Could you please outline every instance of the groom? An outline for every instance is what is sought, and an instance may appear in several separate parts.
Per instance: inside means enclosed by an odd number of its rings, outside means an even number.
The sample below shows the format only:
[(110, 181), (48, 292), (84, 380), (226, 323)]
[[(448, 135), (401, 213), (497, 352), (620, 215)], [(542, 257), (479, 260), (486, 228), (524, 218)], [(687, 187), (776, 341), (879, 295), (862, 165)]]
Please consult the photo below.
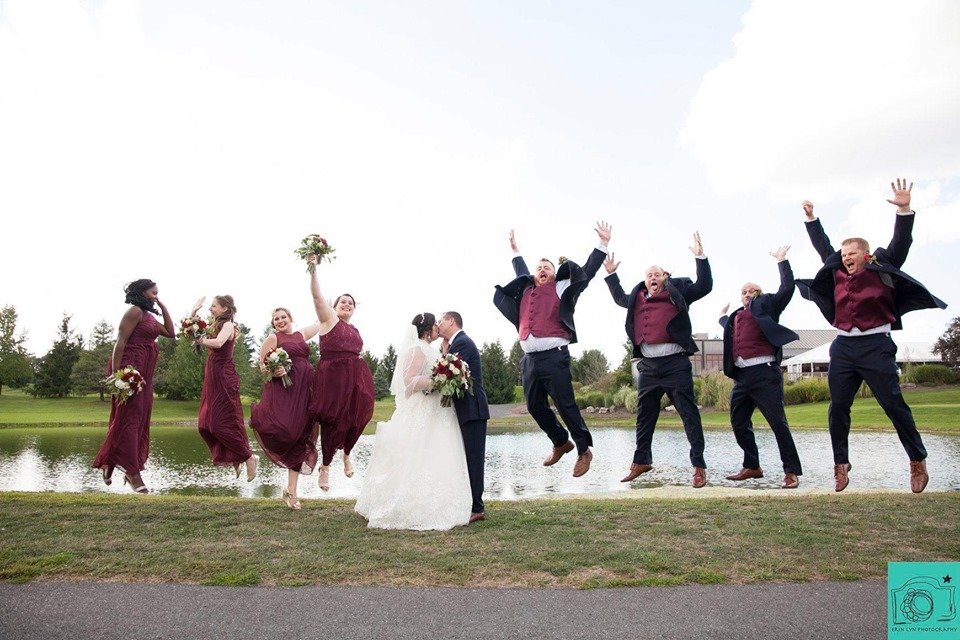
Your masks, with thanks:
[(470, 523), (485, 519), (484, 506), (482, 499), (484, 484), (485, 442), (489, 413), (486, 393), (484, 389), (480, 354), (474, 342), (462, 329), (463, 323), (461, 315), (454, 311), (448, 311), (441, 316), (438, 325), (440, 335), (443, 339), (442, 348), (443, 353), (455, 353), (468, 364), (473, 382), (473, 390), (462, 397), (454, 399), (454, 406), (462, 434), (472, 495), (472, 505)]

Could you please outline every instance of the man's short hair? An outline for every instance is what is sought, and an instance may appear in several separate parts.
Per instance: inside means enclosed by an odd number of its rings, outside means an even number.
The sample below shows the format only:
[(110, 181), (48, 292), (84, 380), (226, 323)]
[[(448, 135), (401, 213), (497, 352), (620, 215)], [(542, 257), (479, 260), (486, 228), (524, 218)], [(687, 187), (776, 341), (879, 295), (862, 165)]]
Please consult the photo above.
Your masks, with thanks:
[(443, 314), (444, 318), (452, 320), (456, 324), (459, 329), (463, 329), (463, 323), (462, 316), (458, 312), (454, 311), (448, 311)]
[(862, 249), (866, 253), (870, 253), (870, 248), (869, 243), (865, 239), (858, 237), (851, 237), (853, 238), (848, 238), (842, 241), (841, 246), (849, 244), (857, 244), (858, 248)]
[(549, 263), (556, 271), (556, 267), (552, 261), (547, 258), (544, 257), (539, 260), (539, 262), (545, 262)]

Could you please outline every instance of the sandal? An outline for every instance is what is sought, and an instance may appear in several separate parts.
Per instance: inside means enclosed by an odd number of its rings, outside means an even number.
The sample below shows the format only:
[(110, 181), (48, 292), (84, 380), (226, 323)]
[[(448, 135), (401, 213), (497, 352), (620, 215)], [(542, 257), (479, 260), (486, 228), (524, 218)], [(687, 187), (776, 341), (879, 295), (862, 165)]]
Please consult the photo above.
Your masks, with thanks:
[(329, 467), (322, 467), (319, 473), (318, 482), (319, 487), (322, 491), (326, 492), (330, 490), (329, 477)]
[(137, 493), (142, 494), (148, 494), (149, 490), (143, 482), (138, 473), (132, 476), (128, 473), (124, 473), (124, 484), (130, 484), (131, 488)]
[(298, 499), (294, 498), (294, 497), (285, 487), (282, 492), (282, 498), (288, 507), (292, 510), (297, 511), (301, 510), (301, 505)]

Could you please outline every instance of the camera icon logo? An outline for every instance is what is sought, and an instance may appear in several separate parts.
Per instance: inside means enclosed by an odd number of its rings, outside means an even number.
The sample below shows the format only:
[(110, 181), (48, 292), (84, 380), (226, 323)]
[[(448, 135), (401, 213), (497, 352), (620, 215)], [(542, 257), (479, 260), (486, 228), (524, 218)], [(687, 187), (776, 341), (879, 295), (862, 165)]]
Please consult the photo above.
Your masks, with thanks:
[(896, 589), (891, 589), (889, 599), (892, 610), (893, 622), (896, 625), (914, 624), (926, 622), (950, 622), (956, 619), (956, 606), (955, 587), (940, 585), (941, 579), (926, 576), (920, 576), (911, 579)]

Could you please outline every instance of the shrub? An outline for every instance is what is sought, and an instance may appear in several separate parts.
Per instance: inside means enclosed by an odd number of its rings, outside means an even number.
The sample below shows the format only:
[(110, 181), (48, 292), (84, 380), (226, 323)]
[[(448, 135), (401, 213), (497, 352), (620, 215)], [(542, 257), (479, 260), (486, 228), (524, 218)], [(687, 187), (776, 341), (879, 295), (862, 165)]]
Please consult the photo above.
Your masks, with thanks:
[(513, 398), (515, 403), (521, 403), (525, 400), (524, 396), (523, 387), (521, 386), (514, 386), (514, 393)]
[(727, 377), (720, 371), (715, 371), (703, 376), (700, 380), (700, 392), (697, 398), (698, 404), (702, 406), (711, 406), (720, 411), (725, 411), (729, 410), (730, 404), (730, 395), (734, 381)]
[(586, 391), (575, 397), (577, 405), (581, 410), (589, 406), (598, 407), (604, 407), (604, 394), (596, 391)]
[(957, 377), (955, 372), (947, 366), (936, 364), (926, 364), (924, 365), (908, 366), (901, 377), (901, 382), (908, 382), (921, 385), (929, 385), (952, 384), (957, 382)]
[(626, 385), (622, 385), (613, 396), (613, 407), (627, 407), (628, 398), (632, 395), (634, 399), (634, 404), (636, 401), (636, 391), (632, 386)]
[(626, 394), (624, 398), (624, 408), (628, 411), (635, 414), (637, 411), (638, 402), (637, 395), (636, 391), (629, 387), (626, 387), (630, 389), (631, 393)]
[(830, 398), (829, 389), (826, 378), (814, 378), (810, 379), (802, 379), (792, 383), (785, 385), (784, 392), (785, 405), (790, 405), (819, 402), (828, 401)]

